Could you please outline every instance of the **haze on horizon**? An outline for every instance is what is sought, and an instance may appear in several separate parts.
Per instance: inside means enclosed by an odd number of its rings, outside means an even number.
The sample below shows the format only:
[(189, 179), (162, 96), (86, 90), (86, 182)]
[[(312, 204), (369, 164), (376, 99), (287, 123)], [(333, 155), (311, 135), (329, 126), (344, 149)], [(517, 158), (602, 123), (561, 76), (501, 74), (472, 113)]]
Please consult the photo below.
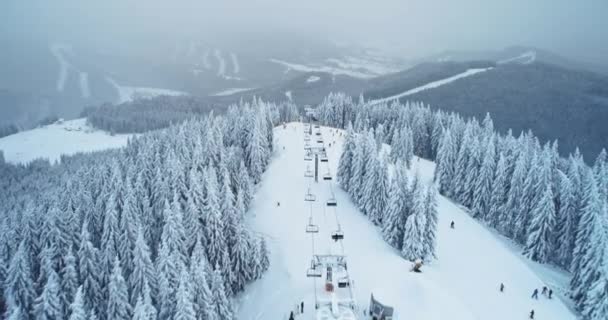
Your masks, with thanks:
[(87, 41), (99, 44), (111, 44), (130, 39), (183, 38), (236, 40), (245, 44), (260, 35), (273, 35), (280, 39), (294, 34), (314, 39), (370, 46), (388, 50), (408, 58), (426, 55), (446, 50), (491, 50), (513, 45), (532, 46), (550, 50), (569, 58), (598, 63), (608, 64), (608, 0), (569, 1), (565, 0), (520, 0), (502, 1), (468, 0), (453, 1), (393, 0), (356, 1), (348, 0), (310, 0), (304, 1), (262, 0), (244, 1), (240, 0), (218, 1), (182, 0), (173, 1), (151, 0), (110, 0), (97, 2), (68, 0), (34, 1), (6, 0), (0, 6), (0, 37), (11, 39), (46, 39), (64, 41)]

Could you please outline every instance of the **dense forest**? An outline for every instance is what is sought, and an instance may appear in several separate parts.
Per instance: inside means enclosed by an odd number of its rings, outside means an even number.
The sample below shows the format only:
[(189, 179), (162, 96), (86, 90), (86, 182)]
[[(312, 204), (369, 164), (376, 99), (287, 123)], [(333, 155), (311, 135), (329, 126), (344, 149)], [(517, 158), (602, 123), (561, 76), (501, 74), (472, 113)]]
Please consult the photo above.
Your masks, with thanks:
[[(605, 319), (608, 315), (608, 193), (608, 163), (606, 150), (602, 150), (592, 166), (586, 165), (579, 150), (565, 158), (557, 153), (557, 141), (543, 145), (531, 132), (523, 132), (516, 138), (510, 131), (505, 135), (498, 134), (489, 115), (480, 123), (476, 118), (464, 119), (458, 114), (432, 110), (419, 103), (399, 103), (368, 105), (361, 96), (357, 104), (345, 94), (331, 94), (319, 107), (319, 119), (325, 124), (345, 129), (351, 122), (355, 132), (380, 132), (374, 135), (397, 149), (404, 162), (409, 158), (409, 143), (415, 155), (436, 161), (435, 179), (441, 194), (458, 202), (467, 208), (472, 216), (496, 230), (522, 247), (524, 256), (541, 263), (550, 263), (571, 272), (570, 295), (584, 319)], [(339, 180), (344, 188), (346, 180)], [(346, 189), (350, 191), (353, 187), (347, 184)], [(409, 217), (404, 224), (407, 229)]]
[(127, 147), (117, 150), (63, 157), (60, 164), (50, 165), (48, 161), (38, 160), (25, 166), (6, 164), (0, 156), (0, 306), (6, 319), (233, 319), (232, 297), (251, 281), (260, 277), (270, 264), (264, 238), (253, 232), (243, 223), (254, 194), (255, 185), (259, 182), (273, 151), (273, 127), (281, 120), (277, 105), (256, 101), (230, 107), (223, 116), (210, 115), (189, 120), (162, 130), (149, 133), (129, 141)]

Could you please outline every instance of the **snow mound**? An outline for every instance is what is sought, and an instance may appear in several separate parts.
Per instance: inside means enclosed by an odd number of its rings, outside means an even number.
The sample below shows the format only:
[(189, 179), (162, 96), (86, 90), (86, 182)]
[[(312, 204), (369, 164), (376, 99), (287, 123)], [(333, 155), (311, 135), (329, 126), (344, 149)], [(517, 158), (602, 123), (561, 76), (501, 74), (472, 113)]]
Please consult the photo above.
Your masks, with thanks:
[(426, 90), (436, 88), (463, 78), (468, 77), (489, 70), (493, 68), (476, 68), (474, 69), (469, 69), (466, 71), (456, 75), (443, 79), (431, 82), (424, 85), (409, 90), (399, 94), (388, 97), (375, 100), (371, 100), (369, 103), (373, 105), (391, 101), (420, 92)]
[(307, 83), (311, 83), (316, 82), (322, 79), (318, 76), (310, 76), (306, 81)]
[(187, 93), (179, 91), (168, 89), (157, 88), (139, 87), (135, 87), (119, 85), (113, 78), (106, 77), (106, 81), (107, 81), (117, 90), (119, 97), (118, 103), (122, 103), (142, 98), (151, 98), (162, 95), (177, 96), (183, 95), (187, 95)]
[[(398, 320), (488, 319), (503, 320), (526, 319), (531, 309), (535, 310), (538, 319), (575, 320), (575, 316), (559, 298), (534, 300), (529, 297), (534, 289), (546, 285), (541, 279), (544, 268), (532, 269), (518, 251), (506, 245), (504, 241), (471, 217), (459, 207), (443, 196), (438, 199), (439, 222), (438, 233), (438, 260), (424, 265), (422, 273), (409, 272), (412, 263), (405, 260), (383, 240), (381, 234), (350, 200), (348, 195), (336, 185), (335, 180), (312, 183), (304, 175), (305, 167), (312, 164), (304, 162), (304, 141), (303, 124), (291, 123), (285, 127), (275, 128), (275, 155), (258, 189), (248, 221), (255, 231), (267, 238), (271, 255), (271, 265), (263, 278), (250, 285), (237, 299), (238, 319), (286, 319), (297, 303), (304, 302), (305, 308), (303, 319), (313, 319), (315, 288), (311, 279), (305, 276), (311, 260), (311, 238), (305, 231), (312, 207), (303, 201), (308, 186), (318, 199), (312, 206), (313, 219), (319, 227), (319, 236), (332, 231), (333, 216), (324, 204), (333, 189), (338, 203), (337, 214), (341, 228), (344, 232), (344, 251), (348, 259), (348, 270), (358, 306), (357, 319), (366, 319), (361, 312), (368, 308), (371, 292), (382, 302), (394, 307)], [(320, 174), (328, 172), (335, 174), (341, 151), (344, 134), (328, 128), (321, 128), (327, 151), (329, 163), (320, 163)], [(415, 157), (409, 174), (419, 172), (424, 183), (432, 183), (434, 163)], [(322, 236), (315, 239), (315, 252), (332, 249), (331, 240)], [(501, 282), (507, 287), (502, 294), (498, 289)], [(449, 227), (450, 221), (455, 221), (455, 230)]]
[(95, 129), (86, 124), (86, 119), (82, 118), (80, 119), (65, 121), (58, 121), (57, 123), (26, 131), (7, 136), (0, 139), (0, 148), (4, 153), (5, 160), (10, 163), (19, 164), (25, 164), (39, 158), (49, 159), (52, 163), (59, 160), (61, 155), (70, 155), (81, 152), (88, 152), (121, 147), (126, 145), (128, 138), (132, 136), (127, 134), (111, 135), (107, 132)]

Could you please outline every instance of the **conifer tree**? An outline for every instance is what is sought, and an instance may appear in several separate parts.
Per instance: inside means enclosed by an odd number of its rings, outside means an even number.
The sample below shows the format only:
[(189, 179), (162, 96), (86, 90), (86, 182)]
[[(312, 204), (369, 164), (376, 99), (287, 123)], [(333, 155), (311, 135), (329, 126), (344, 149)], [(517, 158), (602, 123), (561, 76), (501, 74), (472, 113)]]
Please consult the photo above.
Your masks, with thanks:
[(101, 286), (102, 270), (100, 267), (100, 255), (99, 251), (90, 240), (90, 235), (84, 226), (81, 235), (81, 244), (78, 252), (79, 262), (79, 274), (82, 285), (84, 302), (85, 305), (88, 310), (95, 310), (99, 315), (103, 311), (105, 314), (105, 308), (103, 308), (103, 298)]
[(217, 315), (219, 320), (227, 320), (233, 318), (233, 310), (232, 305), (226, 294), (223, 277), (219, 265), (216, 265), (214, 271), (212, 275), (212, 281), (213, 303)]
[(137, 298), (144, 296), (144, 289), (148, 286), (151, 291), (155, 292), (156, 284), (154, 267), (151, 260), (149, 248), (145, 241), (142, 229), (138, 227), (137, 237), (132, 255), (133, 257), (133, 270), (128, 279), (129, 286), (131, 295), (130, 298), (131, 305), (135, 305), (137, 301)]
[(34, 302), (34, 312), (36, 319), (47, 320), (59, 320), (63, 318), (63, 309), (60, 297), (60, 289), (59, 277), (54, 269), (50, 268), (46, 271), (47, 277), (47, 281), (41, 294)]
[(189, 278), (188, 273), (183, 269), (180, 278), (179, 287), (177, 291), (177, 300), (176, 311), (173, 320), (196, 320), (196, 317), (192, 301), (192, 295), (191, 290), (189, 287)]
[(127, 286), (122, 274), (122, 269), (118, 258), (116, 256), (113, 269), (108, 286), (108, 296), (107, 315), (107, 319), (126, 320), (131, 319), (131, 307), (129, 302)]
[(506, 211), (507, 197), (508, 197), (506, 188), (507, 178), (507, 165), (505, 156), (501, 153), (500, 153), (491, 189), (491, 194), (488, 214), (485, 220), (493, 227), (497, 229), (504, 234), (507, 230), (501, 229), (506, 225), (503, 223), (507, 222), (508, 218)]
[(455, 177), (456, 151), (456, 146), (450, 130), (446, 130), (441, 140), (437, 154), (437, 168), (435, 172), (435, 180), (439, 187), (439, 192), (446, 195), (451, 195), (451, 185), (452, 181)]
[(415, 261), (417, 259), (422, 259), (426, 256), (425, 247), (425, 237), (424, 233), (427, 225), (424, 202), (425, 202), (425, 196), (420, 187), (413, 191), (413, 201), (412, 214), (407, 218), (404, 229), (404, 238), (401, 253), (404, 258), (411, 261)]
[(491, 189), (494, 177), (495, 169), (495, 148), (493, 136), (488, 136), (485, 145), (484, 156), (482, 164), (480, 169), (479, 174), (476, 178), (473, 198), (472, 211), (474, 217), (486, 219), (490, 208), (490, 200), (493, 190)]
[(352, 175), (353, 158), (354, 158), (355, 141), (354, 132), (351, 124), (349, 123), (343, 148), (342, 153), (340, 157), (337, 175), (337, 180), (340, 185), (345, 191), (349, 191), (349, 182)]
[(80, 286), (77, 290), (73, 301), (70, 306), (71, 314), (70, 312), (69, 320), (87, 320), (87, 314), (84, 302), (83, 291), (82, 286)]
[(566, 174), (559, 170), (559, 210), (557, 211), (556, 226), (556, 231), (559, 236), (556, 239), (556, 263), (568, 270), (572, 262), (572, 254), (574, 247), (576, 233), (572, 231), (576, 230), (574, 226), (576, 223), (574, 209), (575, 199), (574, 188), (570, 179)]
[[(28, 257), (29, 253), (28, 253), (24, 242), (22, 241), (12, 258), (7, 272), (7, 276), (4, 284), (5, 294), (8, 310), (18, 309), (27, 312), (32, 305), (35, 295), (34, 286)], [(21, 316), (27, 317), (26, 315), (20, 312)]]
[(435, 186), (431, 185), (425, 195), (424, 204), (425, 213), (426, 217), (426, 227), (424, 233), (425, 259), (430, 260), (436, 258), (436, 244), (438, 219), (437, 202), (437, 191)]
[(63, 259), (63, 267), (60, 274), (61, 276), (61, 303), (64, 308), (61, 312), (65, 315), (69, 315), (69, 307), (74, 298), (80, 282), (78, 278), (76, 267), (76, 259), (73, 254), (71, 248)]

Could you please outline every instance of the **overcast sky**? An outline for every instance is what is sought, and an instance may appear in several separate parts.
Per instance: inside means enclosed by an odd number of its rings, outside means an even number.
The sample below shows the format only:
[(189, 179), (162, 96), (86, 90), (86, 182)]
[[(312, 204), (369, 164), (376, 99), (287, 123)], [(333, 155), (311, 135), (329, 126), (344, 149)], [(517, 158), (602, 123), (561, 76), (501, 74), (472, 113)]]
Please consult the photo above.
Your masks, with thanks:
[(39, 36), (71, 39), (75, 37), (117, 39), (124, 35), (147, 37), (158, 35), (185, 37), (229, 37), (246, 41), (245, 33), (258, 32), (283, 34), (296, 33), (327, 39), (379, 46), (396, 49), (408, 56), (418, 56), (450, 49), (464, 50), (497, 49), (512, 45), (530, 45), (552, 50), (569, 57), (593, 61), (608, 61), (608, 0), (373, 0), (122, 0), (86, 1), (76, 0), (2, 0), (0, 5), (1, 31), (22, 37)]

